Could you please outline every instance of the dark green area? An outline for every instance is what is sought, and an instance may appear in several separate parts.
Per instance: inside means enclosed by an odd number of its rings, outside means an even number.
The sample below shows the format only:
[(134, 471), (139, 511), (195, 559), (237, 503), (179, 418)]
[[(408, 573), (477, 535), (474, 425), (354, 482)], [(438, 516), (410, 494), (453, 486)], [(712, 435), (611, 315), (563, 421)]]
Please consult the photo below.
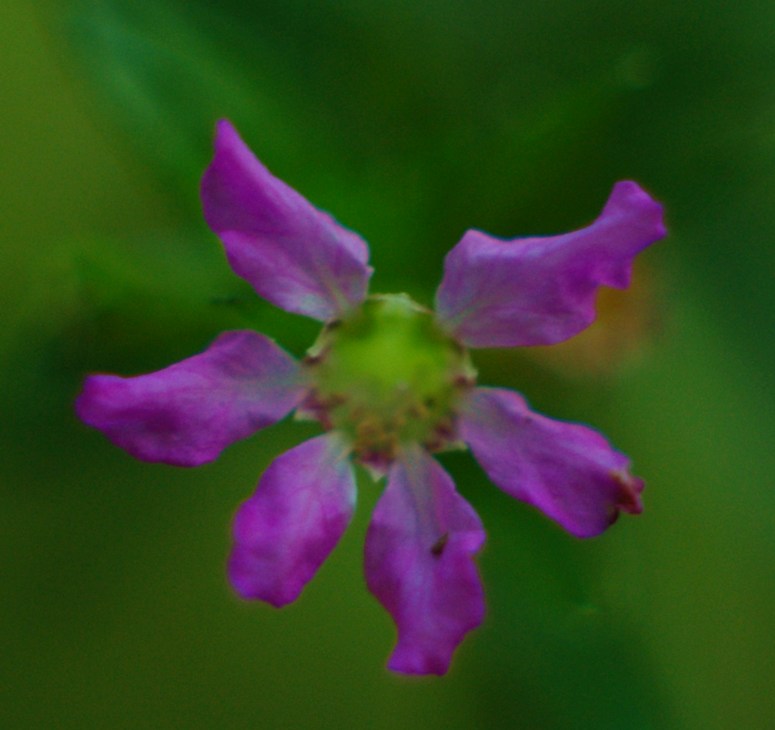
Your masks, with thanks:
[[(452, 0), (309, 0), (261, 1), (6, 0), (0, 11), (0, 58), (4, 124), (0, 148), (0, 301), (2, 305), (0, 459), (0, 726), (6, 728), (398, 728), (682, 729), (770, 728), (775, 712), (775, 456), (775, 245), (775, 6), (768, 2), (567, 0), (475, 3)], [(299, 603), (280, 612), (234, 599), (223, 576), (230, 518), (273, 456), (317, 431), (314, 425), (285, 422), (229, 449), (217, 463), (193, 471), (138, 463), (77, 422), (71, 405), (86, 371), (144, 373), (201, 350), (222, 329), (249, 327), (266, 332), (298, 356), (314, 341), (318, 326), (261, 302), (230, 270), (199, 209), (198, 186), (219, 117), (229, 117), (272, 171), (371, 242), (375, 292), (402, 292), (429, 306), (446, 253), (468, 227), (506, 236), (555, 233), (584, 225), (596, 217), (616, 179), (635, 179), (666, 204), (671, 238), (648, 252), (636, 277), (646, 294), (639, 307), (614, 306), (637, 348), (615, 337), (591, 344), (593, 358), (569, 349), (562, 363), (541, 350), (476, 352), (480, 383), (518, 387), (543, 413), (594, 424), (632, 458), (648, 485), (642, 517), (625, 517), (601, 538), (581, 543), (495, 489), (467, 454), (453, 452), (442, 459), (487, 526), (489, 539), (479, 562), (489, 603), (487, 622), (464, 642), (447, 678), (408, 680), (384, 671), (393, 636), (390, 620), (365, 589), (361, 575), (363, 535), (379, 489), (363, 478), (356, 521)]]

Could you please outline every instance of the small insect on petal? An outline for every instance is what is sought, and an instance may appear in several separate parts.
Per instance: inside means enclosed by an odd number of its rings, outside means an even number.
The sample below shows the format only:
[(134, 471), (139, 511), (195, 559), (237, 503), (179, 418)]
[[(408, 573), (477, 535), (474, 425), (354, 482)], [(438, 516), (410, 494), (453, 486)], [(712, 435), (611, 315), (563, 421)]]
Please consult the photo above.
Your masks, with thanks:
[(440, 557), (444, 550), (446, 546), (449, 539), (449, 533), (445, 532), (433, 545), (431, 548), (431, 552), (435, 557)]

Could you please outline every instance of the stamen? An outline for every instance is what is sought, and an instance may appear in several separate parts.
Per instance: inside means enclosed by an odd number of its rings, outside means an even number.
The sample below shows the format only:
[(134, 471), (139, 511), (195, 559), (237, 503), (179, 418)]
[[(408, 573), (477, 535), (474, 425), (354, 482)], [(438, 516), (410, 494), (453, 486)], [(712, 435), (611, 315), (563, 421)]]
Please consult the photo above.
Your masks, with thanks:
[(455, 441), (455, 410), (462, 395), (473, 384), (475, 377), (465, 349), (447, 335), (436, 322), (432, 313), (413, 302), (405, 295), (371, 297), (350, 318), (328, 324), (304, 361), (313, 385), (313, 393), (304, 408), (328, 428), (332, 426), (350, 435), (355, 456), (362, 462), (379, 469), (386, 469), (396, 457), (402, 444), (413, 442), (423, 444), (432, 451), (439, 451)]

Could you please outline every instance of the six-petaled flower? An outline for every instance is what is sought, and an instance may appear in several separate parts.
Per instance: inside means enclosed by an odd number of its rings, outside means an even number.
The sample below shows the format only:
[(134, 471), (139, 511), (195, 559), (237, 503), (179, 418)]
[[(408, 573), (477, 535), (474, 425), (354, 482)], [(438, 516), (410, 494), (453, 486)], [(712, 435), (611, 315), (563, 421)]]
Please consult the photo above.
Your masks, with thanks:
[(325, 432), (276, 457), (236, 516), (228, 576), (238, 595), (281, 606), (295, 600), (337, 543), (350, 520), (355, 504), (354, 460), (387, 480), (366, 534), (365, 570), (368, 587), (394, 618), (399, 636), (388, 667), (406, 673), (444, 673), (462, 637), (483, 620), (483, 592), (473, 557), (486, 539), (480, 520), (432, 454), (463, 442), (493, 481), (507, 493), (538, 508), (575, 536), (589, 537), (604, 531), (621, 512), (640, 513), (643, 482), (630, 474), (628, 459), (590, 427), (551, 420), (530, 410), (522, 397), (511, 390), (477, 387), (467, 348), (549, 345), (572, 337), (592, 323), (598, 286), (627, 287), (635, 254), (665, 235), (661, 207), (633, 182), (617, 183), (599, 217), (586, 228), (559, 236), (501, 240), (471, 229), (447, 255), (433, 313), (403, 295), (367, 295), (370, 273), (367, 244), (268, 172), (226, 120), (218, 124), (214, 159), (203, 177), (202, 194), (206, 221), (222, 242), (232, 269), (272, 304), (325, 323), (319, 339), (300, 363), (266, 336), (250, 331), (225, 332), (202, 353), (155, 373), (126, 378), (109, 375), (90, 375), (76, 404), (80, 417), (139, 459), (192, 467), (215, 459), (225, 447), (297, 411), (322, 423)]

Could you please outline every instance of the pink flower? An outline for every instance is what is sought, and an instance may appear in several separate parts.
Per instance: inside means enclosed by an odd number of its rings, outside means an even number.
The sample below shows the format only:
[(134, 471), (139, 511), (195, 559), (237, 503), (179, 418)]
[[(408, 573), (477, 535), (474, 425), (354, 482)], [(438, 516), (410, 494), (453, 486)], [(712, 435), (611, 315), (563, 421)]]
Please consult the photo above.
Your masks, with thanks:
[(249, 331), (223, 333), (206, 351), (158, 372), (130, 378), (90, 375), (76, 404), (80, 418), (139, 459), (192, 467), (215, 459), (225, 447), (283, 418), (292, 410), (321, 421), (326, 431), (279, 456), (262, 475), (257, 490), (237, 512), (228, 575), (238, 595), (281, 606), (295, 600), (337, 543), (350, 520), (356, 500), (352, 459), (388, 479), (366, 535), (365, 570), (368, 587), (394, 618), (399, 636), (388, 667), (405, 673), (445, 673), (463, 635), (481, 623), (484, 611), (483, 593), (473, 557), (486, 539), (481, 522), (432, 453), (465, 442), (493, 482), (508, 494), (533, 505), (578, 538), (600, 534), (623, 512), (640, 513), (643, 482), (628, 473), (629, 460), (589, 427), (555, 421), (530, 411), (523, 398), (510, 390), (477, 387), (466, 348), (547, 345), (569, 339), (592, 323), (598, 286), (627, 287), (635, 254), (665, 235), (661, 207), (632, 181), (616, 184), (600, 216), (588, 227), (564, 235), (503, 241), (473, 229), (448, 253), (433, 315), (403, 295), (366, 295), (371, 271), (366, 243), (270, 174), (245, 145), (227, 120), (218, 124), (214, 158), (202, 181), (205, 219), (222, 241), (232, 268), (263, 297), (283, 309), (325, 322), (321, 337), (300, 363), (265, 336)]

